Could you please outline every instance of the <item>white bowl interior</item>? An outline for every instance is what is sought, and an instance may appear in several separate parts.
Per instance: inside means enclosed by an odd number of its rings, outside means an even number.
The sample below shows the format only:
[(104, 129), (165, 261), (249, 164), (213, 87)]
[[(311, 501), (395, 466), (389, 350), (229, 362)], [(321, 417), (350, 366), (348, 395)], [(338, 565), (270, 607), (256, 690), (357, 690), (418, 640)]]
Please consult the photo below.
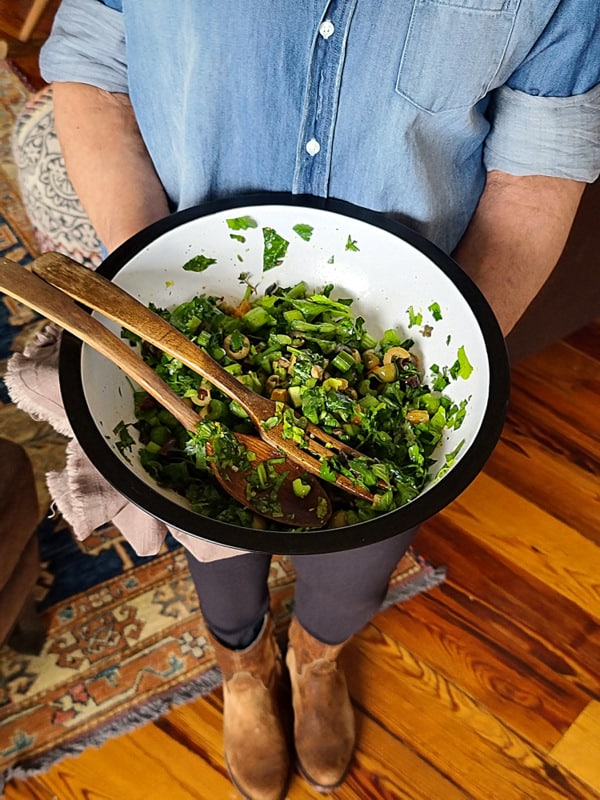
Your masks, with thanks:
[[(436, 476), (447, 455), (465, 440), (452, 469), (466, 456), (484, 419), (490, 386), (490, 366), (486, 344), (475, 314), (453, 282), (432, 260), (406, 241), (377, 226), (327, 210), (278, 204), (228, 209), (187, 221), (155, 239), (126, 263), (113, 281), (144, 303), (170, 308), (203, 292), (239, 301), (244, 291), (239, 274), (249, 272), (249, 281), (261, 295), (272, 282), (291, 287), (302, 279), (310, 289), (319, 290), (325, 284), (335, 284), (335, 296), (354, 298), (353, 311), (366, 319), (367, 329), (377, 337), (390, 327), (415, 340), (415, 348), (428, 379), (432, 365), (449, 367), (456, 361), (458, 349), (462, 344), (473, 370), (469, 378), (453, 380), (445, 391), (456, 404), (468, 399), (466, 419), (458, 430), (447, 432), (436, 451), (431, 474)], [(85, 398), (96, 426), (117, 457), (144, 482), (179, 505), (188, 506), (185, 500), (171, 491), (159, 488), (142, 468), (134, 452), (124, 455), (116, 448), (118, 437), (112, 432), (120, 422), (134, 422), (131, 382), (117, 367), (89, 347), (83, 345), (81, 367)], [(263, 273), (263, 227), (270, 227), (290, 242), (283, 264)], [(218, 261), (203, 272), (183, 271), (182, 264), (199, 253)], [(249, 216), (258, 223), (256, 228), (233, 232), (227, 224), (227, 219)], [(305, 242), (292, 228), (300, 223), (314, 228), (310, 240)], [(423, 316), (421, 324), (409, 327), (409, 307)], [(436, 302), (442, 317), (437, 321), (429, 309)], [(118, 334), (120, 327), (97, 315), (109, 327)], [(245, 242), (232, 238), (231, 233), (244, 236)], [(432, 327), (428, 336), (422, 333), (426, 325)], [(347, 249), (350, 239), (356, 248)]]

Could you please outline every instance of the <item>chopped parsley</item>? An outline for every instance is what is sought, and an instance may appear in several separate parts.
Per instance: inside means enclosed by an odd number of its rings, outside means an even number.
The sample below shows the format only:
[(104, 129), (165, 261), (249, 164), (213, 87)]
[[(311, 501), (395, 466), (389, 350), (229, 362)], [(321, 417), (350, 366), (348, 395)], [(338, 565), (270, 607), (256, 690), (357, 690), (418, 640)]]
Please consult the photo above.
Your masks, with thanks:
[(464, 346), (461, 345), (458, 349), (457, 358), (454, 364), (450, 367), (449, 372), (453, 379), (460, 378), (466, 380), (472, 375), (473, 368), (466, 354)]
[(263, 270), (267, 271), (281, 264), (286, 255), (289, 244), (289, 241), (282, 237), (271, 227), (263, 227), (263, 239), (264, 243), (263, 254)]
[(349, 234), (345, 245), (345, 250), (348, 251), (359, 252), (359, 248), (355, 239), (354, 241)]
[(126, 450), (131, 451), (135, 442), (128, 429), (129, 425), (123, 421), (120, 421), (113, 430), (113, 434), (118, 435), (118, 440), (116, 444), (117, 449), (124, 455)]
[(206, 270), (210, 266), (217, 263), (216, 258), (211, 258), (201, 254), (199, 254), (190, 259), (183, 265), (183, 269), (187, 271), (202, 272)]
[(464, 439), (459, 442), (459, 443), (454, 449), (454, 450), (444, 456), (445, 461), (444, 465), (440, 468), (435, 477), (434, 480), (438, 481), (447, 474), (456, 461), (458, 455), (465, 443)]
[(293, 226), (293, 229), (296, 234), (305, 241), (309, 241), (313, 233), (314, 229), (311, 225), (304, 224), (299, 223), (299, 224)]
[(252, 217), (248, 216), (241, 216), (243, 217), (231, 218), (226, 220), (228, 227), (232, 230), (246, 230), (256, 228), (258, 227), (257, 223)]
[(448, 374), (448, 370), (445, 366), (442, 370), (437, 364), (433, 364), (430, 368), (432, 388), (436, 391), (442, 391), (449, 385), (450, 381)]

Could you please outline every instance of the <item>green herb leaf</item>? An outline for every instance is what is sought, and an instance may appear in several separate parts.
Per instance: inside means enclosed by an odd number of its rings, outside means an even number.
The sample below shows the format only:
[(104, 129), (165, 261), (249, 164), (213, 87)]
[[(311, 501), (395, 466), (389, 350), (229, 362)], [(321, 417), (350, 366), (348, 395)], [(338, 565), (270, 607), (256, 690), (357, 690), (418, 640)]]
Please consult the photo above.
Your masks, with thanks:
[(324, 480), (334, 484), (337, 476), (335, 470), (331, 469), (330, 459), (323, 459), (320, 466), (320, 471), (319, 476)]
[(264, 246), (263, 253), (263, 270), (267, 271), (281, 264), (287, 252), (289, 242), (281, 236), (272, 228), (264, 226), (263, 231)]
[(116, 444), (117, 449), (123, 454), (125, 450), (131, 450), (135, 442), (128, 430), (128, 426), (124, 421), (120, 421), (113, 430), (113, 433), (120, 438)]
[(217, 263), (216, 259), (199, 254), (190, 259), (183, 265), (183, 269), (187, 271), (202, 272), (206, 270), (210, 265)]
[(355, 239), (354, 241), (349, 234), (345, 247), (345, 250), (348, 251), (359, 252), (359, 248)]
[(141, 343), (142, 340), (140, 336), (129, 331), (122, 327), (120, 334), (121, 338), (125, 339), (129, 341), (132, 347), (137, 344)]
[(465, 440), (461, 440), (454, 450), (449, 453), (445, 454), (445, 462), (436, 475), (434, 480), (438, 481), (447, 474), (456, 461), (458, 455), (460, 451), (465, 443)]
[(242, 216), (242, 217), (227, 219), (226, 221), (229, 228), (233, 230), (246, 230), (250, 229), (257, 228), (257, 223), (254, 219), (249, 216)]
[(450, 379), (447, 374), (447, 368), (441, 369), (437, 364), (433, 364), (430, 368), (432, 384), (432, 388), (437, 391), (443, 391), (448, 385), (450, 383)]
[(309, 241), (313, 233), (314, 229), (312, 226), (305, 224), (300, 223), (292, 227), (294, 231), (301, 238), (305, 241)]
[(469, 378), (472, 373), (473, 369), (472, 365), (470, 363), (466, 354), (464, 346), (460, 346), (458, 350), (456, 361), (449, 371), (453, 379), (461, 378), (465, 380)]

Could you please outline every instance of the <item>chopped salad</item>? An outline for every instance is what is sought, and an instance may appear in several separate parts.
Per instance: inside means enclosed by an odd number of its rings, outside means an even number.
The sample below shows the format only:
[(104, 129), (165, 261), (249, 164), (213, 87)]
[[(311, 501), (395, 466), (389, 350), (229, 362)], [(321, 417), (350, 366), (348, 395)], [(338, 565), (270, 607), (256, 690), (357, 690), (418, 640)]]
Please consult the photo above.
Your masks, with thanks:
[[(321, 478), (329, 486), (334, 510), (329, 526), (349, 525), (397, 508), (413, 500), (434, 477), (430, 474), (435, 449), (446, 430), (460, 428), (468, 401), (454, 403), (445, 390), (452, 380), (468, 377), (471, 369), (464, 347), (459, 348), (456, 362), (449, 367), (433, 366), (427, 381), (411, 340), (391, 328), (377, 338), (370, 333), (363, 318), (354, 314), (352, 298), (335, 298), (335, 286), (327, 285), (314, 292), (302, 282), (286, 288), (274, 283), (259, 297), (244, 273), (239, 278), (245, 289), (237, 305), (228, 304), (221, 298), (204, 293), (171, 309), (150, 306), (248, 387), (278, 402), (282, 414), (275, 420), (264, 420), (263, 425), (282, 423), (288, 435), (302, 444), (302, 426), (311, 421), (365, 456), (350, 459), (338, 454), (322, 459)], [(202, 420), (192, 435), (144, 391), (135, 391), (135, 428), (139, 431), (141, 464), (159, 485), (172, 489), (186, 498), (193, 510), (215, 519), (249, 527), (278, 527), (236, 502), (219, 486), (210, 468), (211, 458), (224, 465), (241, 461), (243, 454), (232, 432), (257, 433), (242, 408), (181, 362), (124, 331), (123, 335), (140, 343), (142, 356), (177, 394), (195, 408)], [(374, 494), (373, 503), (349, 494), (332, 485), (338, 471)], [(263, 490), (270, 480), (268, 465), (260, 464), (253, 479)], [(122, 451), (134, 445), (124, 422), (118, 432)], [(449, 470), (463, 442), (447, 457), (437, 476)], [(208, 265), (205, 258), (195, 258), (184, 269), (205, 269)], [(270, 232), (267, 239), (280, 259), (283, 248)], [(277, 487), (274, 483), (270, 502), (277, 503)], [(299, 496), (307, 489), (300, 480), (297, 489)]]

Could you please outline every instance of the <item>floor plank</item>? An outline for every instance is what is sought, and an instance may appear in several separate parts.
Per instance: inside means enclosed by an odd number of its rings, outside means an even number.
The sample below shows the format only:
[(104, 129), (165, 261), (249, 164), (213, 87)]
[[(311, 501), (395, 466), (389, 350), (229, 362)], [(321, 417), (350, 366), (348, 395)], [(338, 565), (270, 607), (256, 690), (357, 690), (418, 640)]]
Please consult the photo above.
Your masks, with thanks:
[[(366, 703), (384, 725), (398, 731), (401, 738), (412, 743), (412, 747), (438, 769), (441, 774), (451, 774), (454, 783), (465, 787), (472, 797), (484, 800), (504, 800), (508, 797), (555, 798), (565, 791), (572, 800), (595, 797), (593, 792), (565, 770), (553, 765), (550, 770), (548, 759), (483, 706), (475, 701), (455, 682), (446, 679), (413, 653), (380, 630), (376, 624), (371, 624), (360, 637), (361, 645), (357, 661), (349, 675), (354, 695), (359, 706)], [(395, 703), (388, 702), (391, 697), (398, 698)]]
[(600, 358), (600, 318), (581, 329), (578, 330), (566, 337), (565, 342), (568, 345), (579, 351), (587, 354), (597, 360)]
[(600, 372), (598, 358), (576, 349), (564, 342), (560, 342), (519, 364), (513, 371), (513, 385), (533, 399), (536, 404), (538, 415), (548, 416), (558, 424), (565, 422), (577, 427), (582, 432), (600, 440), (600, 418), (596, 412), (600, 385)]
[[(505, 551), (496, 538), (507, 537), (501, 520), (487, 529), (479, 524), (475, 533), (466, 533), (461, 527), (461, 515), (455, 511), (447, 512), (425, 525), (419, 535), (420, 547), (437, 563), (446, 563), (450, 581), (478, 600), (482, 607), (496, 609), (502, 616), (513, 620), (515, 625), (536, 638), (553, 667), (574, 682), (587, 687), (590, 692), (597, 692), (600, 672), (600, 633), (598, 613), (591, 613), (586, 600), (597, 606), (598, 600), (594, 593), (594, 566), (587, 575), (587, 587), (583, 589), (578, 584), (578, 573), (587, 571), (586, 564), (574, 545), (572, 552), (576, 560), (572, 568), (568, 563), (560, 570), (547, 561), (548, 548), (544, 540), (545, 530), (538, 531), (537, 542), (527, 542), (526, 532), (535, 528), (531, 526), (512, 532), (516, 542)], [(537, 561), (537, 549), (541, 550), (542, 557)], [(571, 529), (567, 529), (564, 537), (569, 538)]]
[(396, 608), (395, 613), (381, 616), (377, 627), (389, 638), (402, 642), (412, 654), (424, 661), (437, 673), (457, 682), (477, 702), (483, 705), (521, 736), (541, 750), (547, 751), (558, 741), (572, 721), (589, 702), (590, 694), (553, 670), (540, 657), (544, 652), (531, 637), (515, 646), (514, 628), (510, 619), (499, 620), (478, 605), (462, 598), (463, 604), (454, 601), (458, 591), (452, 592), (451, 587), (445, 587), (424, 598), (417, 598), (412, 602)]
[[(239, 798), (237, 793), (221, 769), (213, 769), (209, 761), (203, 761), (176, 740), (153, 725), (147, 725), (135, 730), (127, 736), (111, 739), (102, 746), (101, 761), (105, 764), (104, 768), (99, 767), (98, 751), (91, 747), (76, 758), (65, 759), (53, 769), (37, 777), (35, 784), (54, 797), (65, 800), (162, 800), (169, 798), (180, 800), (195, 800), (199, 797), (212, 798)], [(22, 797), (10, 784), (5, 793), (6, 800)], [(202, 768), (201, 779), (198, 774), (200, 764)]]
[(591, 702), (581, 713), (552, 750), (552, 756), (554, 760), (597, 791), (600, 790), (600, 702)]
[(600, 592), (597, 580), (600, 568), (600, 549), (572, 527), (566, 525), (535, 504), (515, 493), (512, 489), (482, 472), (460, 498), (440, 514), (440, 519), (462, 529), (466, 536), (473, 536), (483, 543), (488, 551), (513, 564), (528, 575), (539, 585), (586, 610), (589, 615), (600, 621)]
[[(488, 462), (486, 474), (518, 493), (523, 498), (536, 505), (566, 525), (574, 527), (583, 535), (597, 545), (600, 541), (599, 475), (589, 467), (582, 468), (568, 457), (551, 453), (518, 424), (513, 418), (505, 427), (503, 438)], [(594, 451), (591, 442), (589, 452)], [(596, 449), (600, 450), (600, 445), (596, 445)]]

